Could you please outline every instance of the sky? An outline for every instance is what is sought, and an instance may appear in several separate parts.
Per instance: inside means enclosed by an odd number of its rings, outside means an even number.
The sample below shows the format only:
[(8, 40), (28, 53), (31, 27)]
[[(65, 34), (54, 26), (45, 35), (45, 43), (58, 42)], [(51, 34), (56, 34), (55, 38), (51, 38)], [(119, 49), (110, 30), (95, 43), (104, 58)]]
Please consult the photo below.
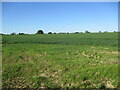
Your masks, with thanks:
[(91, 32), (108, 31), (110, 32), (119, 30), (118, 29), (118, 3), (116, 2), (3, 2), (2, 5), (2, 31), (3, 33), (8, 34), (13, 32), (20, 33), (20, 32), (32, 34), (36, 33), (39, 29), (44, 31), (45, 33), (52, 32), (58, 32), (56, 33), (63, 32), (84, 32), (87, 30)]
[(119, 0), (2, 0), (2, 2), (119, 2)]

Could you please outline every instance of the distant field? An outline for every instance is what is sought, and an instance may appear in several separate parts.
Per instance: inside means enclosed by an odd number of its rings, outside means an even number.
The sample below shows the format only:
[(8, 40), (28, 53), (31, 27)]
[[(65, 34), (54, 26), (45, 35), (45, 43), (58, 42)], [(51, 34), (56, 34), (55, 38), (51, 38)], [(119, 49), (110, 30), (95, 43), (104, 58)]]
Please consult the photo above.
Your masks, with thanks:
[(57, 44), (72, 45), (102, 45), (106, 46), (104, 45), (111, 46), (117, 46), (118, 40), (118, 34), (116, 33), (85, 33), (81, 34), (52, 34), (36, 35), (10, 35), (12, 36), (8, 35), (3, 36), (3, 44)]
[(2, 52), (3, 72), (3, 87), (18, 88), (114, 88), (118, 87), (118, 44), (118, 34), (116, 33), (83, 33), (79, 34), (56, 34), (34, 35), (3, 35), (2, 38), (2, 44), (3, 42), (2, 48), (3, 54)]

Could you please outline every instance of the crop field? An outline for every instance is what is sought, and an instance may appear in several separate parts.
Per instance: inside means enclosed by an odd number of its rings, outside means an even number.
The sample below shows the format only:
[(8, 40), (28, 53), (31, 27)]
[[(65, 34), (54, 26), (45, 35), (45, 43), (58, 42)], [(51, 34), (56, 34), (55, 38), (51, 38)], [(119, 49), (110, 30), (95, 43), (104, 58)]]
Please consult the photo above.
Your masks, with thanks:
[(43, 34), (37, 35), (39, 34), (33, 35), (2, 35), (2, 70), (3, 68), (2, 75), (2, 84), (4, 88), (117, 88), (118, 86), (118, 78), (119, 80), (118, 73), (118, 34), (116, 33), (81, 33), (77, 34)]

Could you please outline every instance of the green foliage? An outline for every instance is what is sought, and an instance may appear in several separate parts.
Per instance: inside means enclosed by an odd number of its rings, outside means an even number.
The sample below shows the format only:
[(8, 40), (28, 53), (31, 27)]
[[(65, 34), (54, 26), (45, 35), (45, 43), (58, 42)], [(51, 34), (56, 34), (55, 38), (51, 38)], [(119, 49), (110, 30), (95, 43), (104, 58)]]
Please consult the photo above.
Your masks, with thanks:
[(16, 33), (14, 32), (9, 35), (16, 35)]
[(48, 34), (52, 34), (52, 32), (48, 32)]
[(19, 33), (19, 35), (25, 35), (25, 33)]
[(75, 32), (74, 34), (79, 34), (79, 32)]
[(36, 34), (44, 34), (43, 30), (38, 30)]
[(87, 29), (85, 32), (86, 33), (90, 33)]

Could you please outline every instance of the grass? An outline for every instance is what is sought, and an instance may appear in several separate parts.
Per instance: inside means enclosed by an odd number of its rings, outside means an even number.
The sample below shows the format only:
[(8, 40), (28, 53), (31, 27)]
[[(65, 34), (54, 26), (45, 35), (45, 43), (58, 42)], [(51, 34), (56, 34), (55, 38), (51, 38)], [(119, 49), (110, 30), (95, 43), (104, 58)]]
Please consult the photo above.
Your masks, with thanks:
[(118, 37), (117, 33), (84, 33), (86, 34), (82, 33), (84, 34), (54, 34), (50, 35), (52, 34), (36, 35), (7, 35), (3, 36), (3, 44), (59, 44), (74, 45), (99, 45), (104, 46), (102, 45), (113, 46), (117, 46), (117, 43)]
[(3, 87), (18, 88), (117, 88), (118, 86), (118, 56), (117, 52), (118, 52), (117, 42), (118, 38), (117, 37), (117, 33), (88, 33), (82, 34), (63, 34), (41, 35), (4, 35), (3, 38), (3, 44), (2, 48), (3, 52)]

